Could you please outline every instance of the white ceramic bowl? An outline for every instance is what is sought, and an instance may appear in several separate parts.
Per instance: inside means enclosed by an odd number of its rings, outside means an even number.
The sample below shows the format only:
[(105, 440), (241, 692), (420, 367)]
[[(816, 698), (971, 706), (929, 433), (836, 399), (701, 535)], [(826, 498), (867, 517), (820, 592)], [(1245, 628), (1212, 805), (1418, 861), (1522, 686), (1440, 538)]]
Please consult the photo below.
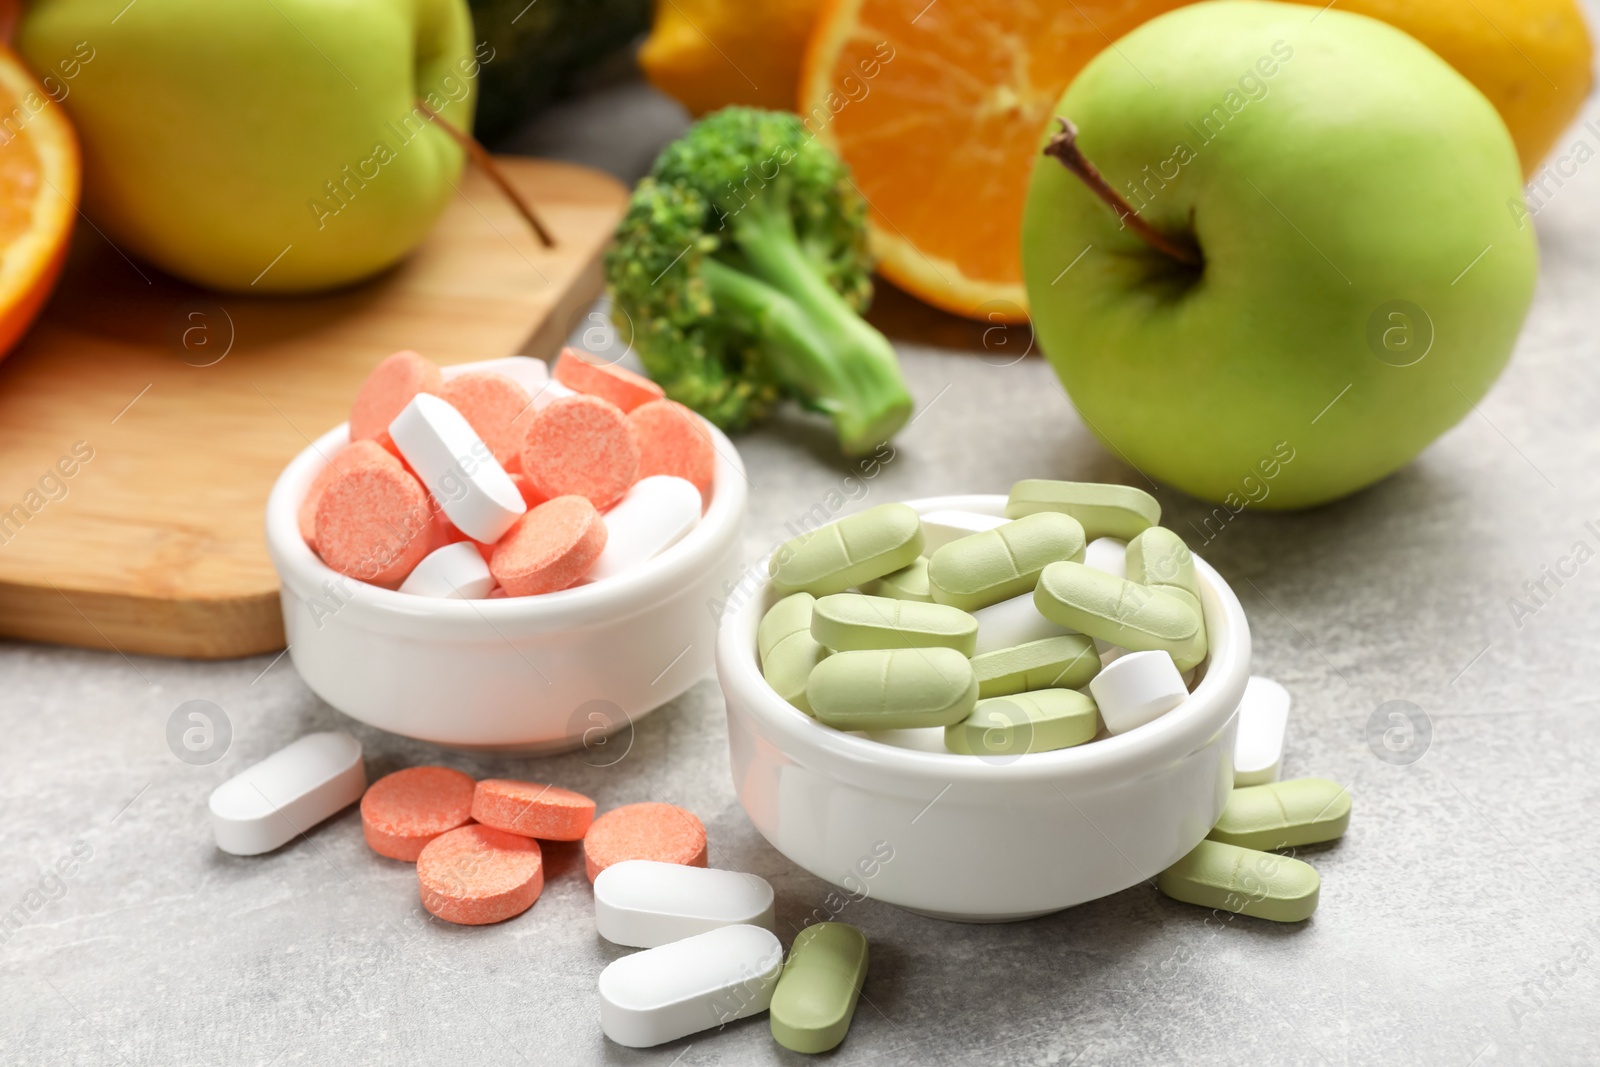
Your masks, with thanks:
[[(302, 678), (324, 701), (356, 719), (391, 732), (456, 748), (549, 752), (595, 743), (679, 695), (711, 669), (717, 624), (714, 607), (738, 573), (748, 485), (736, 450), (722, 433), (710, 428), (718, 457), (712, 499), (699, 525), (679, 543), (637, 570), (605, 581), (534, 597), (465, 601), (406, 595), (346, 578), (325, 565), (298, 535), (296, 511), (314, 476), (348, 439), (346, 424), (326, 433), (287, 465), (268, 497), (265, 538), (278, 573), (289, 653)], [(467, 367), (444, 368), (447, 379)]]
[[(1213, 827), (1231, 788), (1236, 712), (1249, 675), (1250, 641), (1246, 619), (1236, 597), (1215, 570), (1196, 559), (1211, 650), (1198, 683), (1185, 703), (1147, 726), (1073, 748), (999, 760), (901, 748), (824, 726), (783, 701), (762, 679), (755, 650), (759, 618), (777, 598), (767, 581), (742, 604), (726, 613), (717, 639), (717, 671), (726, 697), (733, 782), (742, 805), (757, 829), (787, 858), (856, 897), (868, 896), (936, 917), (969, 921), (1005, 921), (1045, 914), (1120, 891), (1158, 873), (1192, 849)], [(1004, 496), (937, 497), (909, 503), (921, 513), (946, 507), (1001, 515)]]

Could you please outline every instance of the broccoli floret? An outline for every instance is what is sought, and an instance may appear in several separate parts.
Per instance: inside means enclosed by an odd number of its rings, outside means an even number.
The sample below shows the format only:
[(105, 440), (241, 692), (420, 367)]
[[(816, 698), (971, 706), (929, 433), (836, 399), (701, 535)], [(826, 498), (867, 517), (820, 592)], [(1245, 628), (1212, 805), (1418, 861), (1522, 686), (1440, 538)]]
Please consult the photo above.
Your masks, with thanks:
[(796, 115), (733, 106), (705, 117), (661, 153), (648, 176), (639, 183), (605, 260), (614, 321), (666, 393), (728, 430), (739, 430), (765, 417), (778, 400), (787, 396), (830, 417), (846, 454), (869, 452), (904, 426), (912, 405), (890, 343), (858, 315), (871, 299), (871, 258), (866, 244), (865, 205), (842, 162), (809, 135)]

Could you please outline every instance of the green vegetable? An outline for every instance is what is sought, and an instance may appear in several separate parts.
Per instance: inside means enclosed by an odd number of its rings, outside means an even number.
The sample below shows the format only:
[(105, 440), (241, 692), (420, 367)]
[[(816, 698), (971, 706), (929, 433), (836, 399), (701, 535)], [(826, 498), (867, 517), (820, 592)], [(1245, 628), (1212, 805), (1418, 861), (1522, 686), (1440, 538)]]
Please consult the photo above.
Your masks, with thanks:
[(575, 78), (598, 67), (650, 28), (650, 0), (470, 0), (479, 62), (477, 115), (474, 130), (481, 141), (490, 142), (510, 133), (540, 109), (567, 92)]
[(707, 115), (664, 151), (636, 190), (605, 262), (617, 328), (668, 394), (724, 428), (737, 431), (764, 417), (782, 396), (829, 416), (846, 454), (869, 452), (904, 426), (912, 406), (891, 345), (857, 314), (871, 300), (871, 262), (866, 243), (865, 206), (840, 160), (812, 138), (792, 114), (734, 107)]

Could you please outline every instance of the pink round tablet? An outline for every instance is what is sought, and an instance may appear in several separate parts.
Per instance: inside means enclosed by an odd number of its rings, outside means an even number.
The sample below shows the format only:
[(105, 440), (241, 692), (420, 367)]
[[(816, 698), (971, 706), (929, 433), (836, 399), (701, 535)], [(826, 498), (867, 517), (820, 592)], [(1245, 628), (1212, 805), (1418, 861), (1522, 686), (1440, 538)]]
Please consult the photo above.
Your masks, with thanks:
[(564, 589), (574, 584), (591, 568), (605, 546), (607, 531), (599, 513), (592, 503), (582, 496), (568, 495), (549, 500), (522, 515), (496, 545), (490, 560), (490, 571), (509, 596), (534, 595)]
[(520, 469), (522, 440), (531, 411), (532, 400), (522, 386), (502, 374), (486, 371), (462, 373), (444, 383), (438, 395), (463, 415), (503, 468), (510, 472)]
[(621, 409), (603, 398), (579, 394), (555, 400), (535, 415), (527, 427), (522, 454), (522, 470), (535, 490), (552, 499), (564, 495), (582, 495), (598, 508), (607, 508), (621, 498), (637, 478), (640, 454), (636, 432)]
[(386, 587), (396, 587), (431, 550), (433, 525), (427, 493), (417, 479), (397, 463), (385, 464), (374, 462), (343, 472), (324, 489), (315, 514), (315, 541), (319, 553), (328, 567), (348, 576)]
[(317, 506), (328, 486), (343, 473), (368, 463), (399, 463), (391, 453), (373, 441), (357, 441), (332, 454), (328, 462), (314, 478), (297, 512), (298, 531), (315, 552), (315, 518)]
[(400, 351), (384, 359), (370, 373), (359, 389), (350, 413), (349, 432), (351, 440), (385, 440), (390, 423), (419, 392), (438, 393), (443, 385), (442, 375), (438, 366), (413, 351)]
[(564, 348), (554, 366), (552, 373), (555, 380), (580, 393), (594, 395), (608, 400), (626, 412), (665, 395), (662, 387), (650, 379), (620, 366), (602, 362), (588, 354), (572, 348)]
[(636, 433), (640, 447), (639, 479), (654, 475), (673, 475), (688, 480), (700, 490), (703, 504), (710, 501), (715, 465), (715, 453), (709, 429), (701, 417), (685, 406), (671, 399), (661, 399), (644, 404), (630, 412), (628, 418)]
[(450, 922), (473, 925), (495, 923), (525, 912), (537, 899), (543, 887), (542, 853), (536, 841), (476, 823), (446, 832), (427, 844), (416, 860), (422, 905), (431, 913)]

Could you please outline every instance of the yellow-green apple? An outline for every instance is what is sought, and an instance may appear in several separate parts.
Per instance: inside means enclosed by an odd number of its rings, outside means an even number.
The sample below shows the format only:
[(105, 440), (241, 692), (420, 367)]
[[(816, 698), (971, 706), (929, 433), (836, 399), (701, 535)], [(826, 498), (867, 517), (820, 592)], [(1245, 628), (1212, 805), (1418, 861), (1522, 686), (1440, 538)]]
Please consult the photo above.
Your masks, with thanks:
[[(1506, 363), (1531, 298), (1538, 258), (1532, 230), (1519, 228), (1520, 170), (1511, 138), (1495, 110), (1477, 89), (1414, 38), (1377, 20), (1332, 9), (1246, 0), (1219, 0), (1180, 8), (1141, 26), (1085, 66), (1056, 109), (1077, 130), (1053, 133), (1033, 172), (1022, 234), (1024, 270), (1037, 338), (1092, 431), (1140, 470), (1208, 501), (1287, 508), (1314, 505), (1358, 490), (1402, 467), (1481, 399)], [(1104, 177), (1098, 190), (1057, 160)]]
[(475, 53), (466, 0), (36, 0), (25, 9), (17, 34), (18, 49), (37, 71), (49, 70), (86, 41), (95, 58), (83, 65), (64, 102), (82, 140), (85, 172), (84, 210), (115, 245), (189, 281), (226, 290), (292, 292), (342, 285), (382, 270), (414, 248), (447, 202), (464, 162), (463, 150), (416, 105), (419, 100), (459, 129), (471, 129), (474, 82), (483, 57)]

